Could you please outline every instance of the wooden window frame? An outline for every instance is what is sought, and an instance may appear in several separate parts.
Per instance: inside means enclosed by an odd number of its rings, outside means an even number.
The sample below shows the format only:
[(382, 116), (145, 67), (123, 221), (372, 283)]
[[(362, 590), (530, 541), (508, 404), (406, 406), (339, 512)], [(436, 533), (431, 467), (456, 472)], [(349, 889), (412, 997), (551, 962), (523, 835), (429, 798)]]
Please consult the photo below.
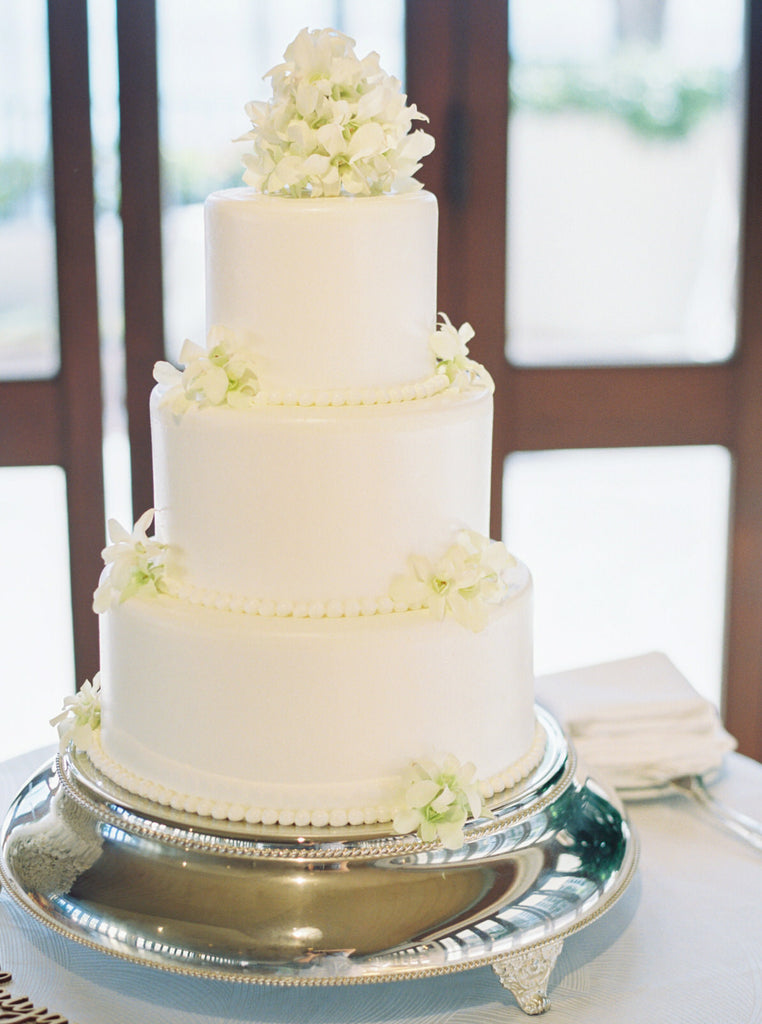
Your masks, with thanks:
[(91, 598), (102, 566), (100, 556), (104, 535), (104, 509), (102, 455), (102, 410), (95, 249), (94, 210), (86, 0), (48, 0), (48, 34), (54, 213), (56, 244), (60, 369), (52, 379), (0, 381), (0, 464), (7, 466), (62, 466), (66, 477), (75, 674), (78, 685), (98, 670), (98, 629)]
[(152, 373), (154, 362), (165, 358), (163, 308), (163, 292), (157, 43), (156, 0), (116, 0), (120, 106), (121, 214), (123, 229), (124, 325), (127, 415), (130, 443), (133, 506), (134, 520), (153, 505), (153, 493), (148, 398), (153, 384)]
[[(476, 355), (492, 372), (497, 384), (493, 482), (492, 530), (500, 534), (503, 465), (510, 452), (566, 448), (717, 444), (730, 450), (734, 469), (731, 516), (725, 700), (725, 720), (743, 752), (762, 760), (762, 292), (756, 285), (757, 268), (762, 264), (762, 134), (756, 130), (762, 119), (762, 7), (747, 2), (748, 67), (738, 343), (732, 359), (713, 365), (545, 368), (515, 367), (505, 360), (506, 200), (508, 97), (507, 0), (407, 0), (407, 87), (412, 100), (429, 114), (438, 149), (426, 160), (425, 181), (440, 199), (439, 303), (453, 318), (478, 324)], [(91, 609), (91, 593), (100, 568), (99, 550), (103, 529), (102, 440), (86, 0), (48, 0), (52, 135), (61, 366), (52, 380), (0, 382), (0, 447), (3, 465), (61, 465), (66, 471), (76, 671), (79, 683), (97, 667), (97, 620)], [(120, 94), (127, 395), (135, 516), (152, 504), (148, 401), (152, 363), (164, 355), (155, 0), (117, 0)]]
[(429, 116), (438, 147), (426, 161), (425, 179), (440, 201), (439, 305), (452, 317), (479, 325), (474, 351), (496, 379), (496, 392), (491, 531), (498, 537), (501, 529), (503, 466), (512, 452), (554, 449), (678, 445), (721, 445), (730, 451), (734, 465), (731, 497), (725, 679), (723, 709), (728, 729), (737, 737), (741, 751), (762, 761), (762, 291), (756, 282), (762, 259), (762, 68), (762, 6), (747, 2), (747, 51), (749, 58), (744, 134), (745, 160), (737, 348), (728, 362), (708, 365), (542, 368), (512, 366), (505, 358), (506, 207), (508, 96), (508, 4), (503, 0), (410, 0), (407, 9), (408, 93)]

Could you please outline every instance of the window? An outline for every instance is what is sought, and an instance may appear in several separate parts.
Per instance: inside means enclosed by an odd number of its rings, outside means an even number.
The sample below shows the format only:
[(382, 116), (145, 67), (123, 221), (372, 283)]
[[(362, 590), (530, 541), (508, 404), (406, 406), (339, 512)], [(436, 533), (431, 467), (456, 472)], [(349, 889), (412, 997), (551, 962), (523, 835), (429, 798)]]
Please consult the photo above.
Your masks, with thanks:
[(59, 366), (59, 346), (56, 301), (55, 248), (50, 150), (46, 7), (42, 0), (32, 0), (25, 4), (11, 4), (4, 12), (4, 25), (0, 40), (0, 207), (0, 313), (0, 378), (7, 380), (53, 377)]
[(509, 25), (511, 106), (508, 143), (508, 356), (514, 363), (527, 365), (705, 362), (729, 358), (735, 346), (742, 135), (744, 25), (742, 0), (662, 0), (656, 3), (585, 0), (566, 6), (551, 0), (511, 0)]
[[(746, 752), (762, 757), (762, 576), (762, 411), (762, 305), (752, 274), (762, 255), (759, 119), (762, 115), (762, 10), (754, 4), (588, 0), (568, 6), (548, 0), (488, 0), (467, 4), (408, 4), (408, 86), (412, 99), (430, 115), (438, 146), (426, 163), (426, 182), (440, 198), (440, 304), (453, 319), (474, 324), (473, 355), (487, 365), (496, 382), (492, 529), (538, 568), (538, 664), (558, 668), (555, 658), (596, 662), (659, 642), (701, 690), (721, 699), (728, 726)], [(621, 506), (621, 486), (635, 483), (635, 472), (677, 506), (685, 542), (695, 528), (707, 575), (684, 580), (680, 612), (672, 612), (667, 637), (651, 627), (632, 632), (632, 650), (612, 632), (611, 609), (600, 607), (597, 595), (612, 591), (610, 555), (585, 607), (574, 597), (587, 637), (564, 637), (555, 595), (569, 603), (570, 578), (589, 574), (601, 545), (586, 527), (593, 521), (626, 546), (642, 540)], [(633, 568), (642, 575), (619, 600), (623, 618), (638, 593), (646, 623), (654, 608), (649, 584), (668, 594), (681, 573), (673, 550), (656, 567), (648, 560)], [(671, 165), (684, 168), (681, 191), (666, 183)], [(698, 602), (712, 627), (696, 641)], [(657, 205), (664, 211), (656, 223), (646, 221)], [(568, 491), (559, 494), (562, 479), (572, 476)], [(581, 521), (580, 537), (564, 531)], [(727, 607), (721, 600), (727, 566)], [(656, 513), (665, 535), (673, 528)], [(696, 669), (700, 648), (707, 659)]]
[[(753, 128), (762, 120), (762, 8), (747, 3), (745, 45), (741, 46), (739, 3), (586, 0), (563, 9), (564, 31), (580, 37), (572, 68), (548, 29), (549, 0), (410, 0), (406, 3), (246, 4), (257, 24), (239, 50), (232, 80), (260, 74), (251, 49), (257, 43), (277, 61), (284, 40), (305, 23), (333, 23), (357, 36), (360, 48), (383, 50), (385, 66), (395, 70), (378, 18), (390, 18), (411, 99), (429, 116), (438, 147), (426, 161), (423, 179), (440, 201), (440, 306), (456, 321), (470, 320), (478, 332), (471, 349), (497, 380), (492, 527), (536, 565), (549, 594), (558, 593), (574, 571), (556, 561), (557, 581), (547, 578), (531, 512), (567, 473), (589, 475), (572, 500), (615, 506), (617, 473), (630, 484), (640, 475), (664, 499), (681, 480), (683, 509), (693, 505), (692, 527), (713, 544), (701, 590), (706, 610), (722, 588), (716, 581), (727, 565), (729, 605), (710, 611), (714, 624), (701, 640), (711, 680), (693, 682), (717, 693), (722, 649), (717, 632), (725, 618), (727, 724), (746, 752), (762, 757), (762, 516), (762, 404), (762, 298), (751, 277), (762, 256), (762, 138)], [(53, 243), (44, 219), (55, 208), (57, 262), (36, 265), (38, 299), (0, 298), (0, 339), (9, 322), (47, 323), (21, 351), (32, 367), (19, 372), (17, 354), (0, 362), (0, 458), (6, 467), (62, 466), (68, 517), (77, 682), (92, 674), (97, 661), (97, 623), (89, 608), (103, 531), (101, 425), (97, 397), (101, 357), (107, 402), (106, 437), (119, 436), (131, 460), (133, 508), (138, 514), (152, 503), (146, 405), (153, 362), (200, 330), (198, 200), (217, 170), (205, 154), (220, 155), (201, 96), (187, 106), (201, 116), (199, 131), (183, 118), (184, 91), (170, 77), (191, 55), (203, 86), (204, 52), (180, 35), (193, 28), (214, 43), (203, 12), (171, 0), (90, 3), (91, 73), (97, 82), (92, 109), (87, 86), (87, 4), (58, 5), (47, 3), (52, 111), (50, 149), (40, 135), (31, 147), (33, 162), (46, 154), (49, 185), (36, 186), (0, 225), (0, 239), (13, 220), (40, 217), (39, 252)], [(645, 6), (660, 14), (645, 36), (655, 58), (668, 56), (683, 83), (696, 70), (715, 85), (702, 93), (700, 117), (674, 139), (658, 130), (647, 147), (635, 116), (595, 109), (541, 109), (546, 71), (563, 65), (565, 97), (603, 63), (609, 65), (604, 107), (615, 97), (610, 68), (622, 59), (623, 12), (636, 10), (642, 35)], [(651, 262), (659, 267), (668, 236), (686, 234), (697, 240), (670, 289), (662, 271), (645, 288), (649, 260), (639, 257), (637, 288), (624, 257), (647, 237), (644, 218), (636, 214), (627, 153), (637, 150), (647, 167), (682, 161), (690, 171), (680, 203), (668, 197)], [(565, 133), (540, 138), (559, 115), (608, 137), (609, 207), (594, 236), (591, 213), (575, 222), (585, 191), (587, 204), (606, 197), (591, 194), (592, 173), (550, 179), (551, 159), (528, 158), (533, 144), (560, 154)], [(28, 19), (34, 40), (44, 36), (44, 5), (13, 0), (5, 33), (23, 48)], [(246, 128), (240, 104), (257, 95), (255, 79), (244, 96), (234, 96), (214, 127), (227, 138)], [(37, 71), (33, 105), (48, 102), (45, 51), (26, 63)], [(568, 659), (607, 657), (615, 647), (568, 648)], [(702, 12), (692, 52), (677, 29)], [(708, 161), (700, 175), (683, 144), (699, 148)], [(619, 510), (612, 513), (625, 547), (634, 543)], [(100, 328), (95, 293), (95, 231), (100, 271)], [(129, 475), (120, 469), (120, 508), (128, 503)], [(126, 392), (130, 446), (118, 411)], [(532, 244), (550, 246), (534, 271)], [(509, 35), (515, 56), (509, 114)], [(124, 295), (115, 265), (123, 242)], [(353, 20), (359, 11), (374, 21), (366, 32)], [(114, 77), (114, 24), (120, 72), (118, 93)], [(714, 50), (697, 45), (707, 25)], [(698, 143), (709, 129), (725, 144)], [(727, 560), (722, 539), (726, 514), (730, 541)], [(56, 265), (58, 317), (50, 281)], [(543, 206), (553, 203), (558, 211), (548, 224)], [(540, 664), (553, 645), (540, 638)], [(6, 64), (0, 64), (0, 88), (7, 89)], [(536, 302), (538, 275), (547, 302)], [(675, 106), (655, 104), (659, 118)], [(699, 214), (690, 232), (682, 218)], [(662, 95), (675, 100), (675, 80)], [(632, 81), (645, 82), (643, 62)], [(218, 16), (229, 27), (245, 20)], [(92, 174), (90, 123), (96, 156)], [(119, 134), (113, 112), (119, 95)]]

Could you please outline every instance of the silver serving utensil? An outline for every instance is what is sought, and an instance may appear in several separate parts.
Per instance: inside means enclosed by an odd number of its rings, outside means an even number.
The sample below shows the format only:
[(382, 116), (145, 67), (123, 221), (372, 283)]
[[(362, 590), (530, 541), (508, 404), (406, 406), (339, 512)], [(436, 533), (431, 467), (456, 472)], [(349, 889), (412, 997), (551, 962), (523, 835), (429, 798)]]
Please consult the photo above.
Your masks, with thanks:
[(670, 785), (692, 798), (719, 824), (758, 850), (762, 851), (762, 824), (748, 816), (727, 806), (713, 796), (700, 775), (686, 775), (670, 779)]

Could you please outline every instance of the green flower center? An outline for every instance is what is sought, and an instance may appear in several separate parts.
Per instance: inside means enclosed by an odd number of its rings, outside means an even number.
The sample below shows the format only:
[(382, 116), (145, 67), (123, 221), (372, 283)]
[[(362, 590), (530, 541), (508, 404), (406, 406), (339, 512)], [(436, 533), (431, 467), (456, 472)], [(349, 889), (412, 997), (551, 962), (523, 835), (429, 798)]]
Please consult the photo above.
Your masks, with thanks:
[(434, 576), (431, 581), (432, 588), (436, 594), (441, 595), (447, 593), (451, 585), (451, 581), (447, 578)]

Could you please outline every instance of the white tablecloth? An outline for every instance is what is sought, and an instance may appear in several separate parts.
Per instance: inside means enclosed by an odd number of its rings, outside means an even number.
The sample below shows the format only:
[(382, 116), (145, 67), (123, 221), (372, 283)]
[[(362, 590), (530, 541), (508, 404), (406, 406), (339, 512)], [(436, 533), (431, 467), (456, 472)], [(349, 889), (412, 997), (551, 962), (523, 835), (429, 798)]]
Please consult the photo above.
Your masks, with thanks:
[[(750, 1024), (762, 1021), (762, 854), (722, 831), (685, 796), (676, 796), (629, 805), (630, 818), (642, 842), (639, 874), (621, 899), (605, 916), (567, 939), (550, 979), (548, 1024)], [(46, 1006), (81, 1024), (218, 1024), (241, 1021), (269, 1024), (392, 1024), (487, 1024), (529, 1019), (518, 1008), (512, 995), (502, 988), (490, 967), (439, 978), (335, 988), (280, 988), (207, 981), (173, 975), (96, 953), (47, 929), (27, 916), (4, 891), (0, 896), (0, 967), (13, 975), (11, 993), (29, 995), (37, 1006)], [(713, 788), (720, 798), (748, 814), (762, 819), (762, 765), (731, 754), (724, 775)], [(46, 760), (47, 751), (38, 751), (0, 764), (0, 807), (3, 812), (26, 779)]]

